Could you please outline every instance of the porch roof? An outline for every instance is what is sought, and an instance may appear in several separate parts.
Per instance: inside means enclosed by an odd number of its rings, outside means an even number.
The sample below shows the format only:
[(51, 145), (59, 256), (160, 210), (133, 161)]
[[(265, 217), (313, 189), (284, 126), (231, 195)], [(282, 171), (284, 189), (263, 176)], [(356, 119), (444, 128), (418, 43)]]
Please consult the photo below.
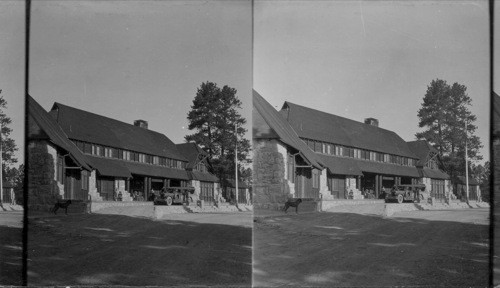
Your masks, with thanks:
[(419, 173), (421, 174), (421, 177), (425, 177), (433, 179), (448, 179), (450, 178), (448, 174), (440, 170), (432, 169), (425, 167), (423, 169), (419, 169)]
[(98, 173), (103, 176), (130, 178), (132, 177), (128, 169), (120, 162), (124, 162), (116, 160), (115, 161), (108, 159), (86, 155), (87, 158), (91, 166), (97, 169)]
[(419, 173), (416, 167), (406, 166), (370, 161), (355, 159), (351, 158), (323, 155), (318, 155), (321, 159), (323, 163), (325, 163), (330, 172), (334, 174), (347, 175), (363, 175), (363, 173), (371, 173), (389, 175), (408, 177), (412, 177), (416, 178), (420, 177)]
[(356, 162), (352, 159), (325, 155), (318, 155), (326, 166), (330, 173), (334, 174), (359, 176), (363, 175)]
[(208, 182), (219, 182), (219, 179), (214, 175), (210, 173), (205, 173), (198, 171), (188, 171), (190, 178), (191, 179)]
[(98, 170), (99, 174), (106, 176), (132, 178), (132, 174), (154, 177), (175, 179), (186, 180), (190, 179), (186, 170), (177, 169), (154, 165), (107, 158), (97, 157), (86, 155), (87, 159), (90, 161), (92, 166)]
[(356, 161), (361, 171), (371, 173), (399, 176), (419, 178), (420, 176), (416, 167), (410, 166), (405, 166), (393, 164), (372, 161), (360, 160), (352, 160)]
[(123, 161), (124, 165), (128, 168), (131, 174), (135, 174), (140, 175), (157, 177), (164, 178), (176, 179), (185, 180), (189, 180), (188, 174), (186, 170), (177, 169), (140, 163), (134, 162)]

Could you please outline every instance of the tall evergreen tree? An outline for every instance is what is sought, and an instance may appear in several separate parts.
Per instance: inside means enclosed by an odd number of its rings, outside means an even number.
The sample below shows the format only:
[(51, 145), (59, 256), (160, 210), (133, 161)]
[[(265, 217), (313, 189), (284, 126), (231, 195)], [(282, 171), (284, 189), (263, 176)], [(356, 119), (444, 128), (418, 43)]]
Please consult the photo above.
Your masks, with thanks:
[(9, 126), (11, 123), (11, 118), (7, 116), (5, 111), (7, 108), (7, 102), (1, 94), (2, 90), (0, 88), (0, 121), (1, 129), (0, 131), (1, 135), (2, 157), (3, 168), (5, 172), (5, 167), (17, 163), (17, 159), (14, 154), (18, 149), (14, 141), (14, 139), (10, 138), (10, 134), (12, 130)]
[[(234, 178), (235, 172), (235, 167), (234, 163), (236, 143), (237, 145), (237, 155), (239, 163), (251, 161), (247, 158), (250, 148), (250, 140), (243, 138), (247, 130), (243, 127), (246, 121), (238, 111), (241, 107), (242, 103), (236, 95), (237, 90), (226, 85), (219, 89), (216, 83), (206, 81), (198, 89), (192, 105), (187, 117), (189, 122), (188, 130), (195, 130), (195, 133), (185, 136), (186, 142), (194, 141), (204, 149), (209, 154), (209, 158), (214, 168), (216, 175), (220, 178), (224, 191), (227, 184), (226, 179)], [(238, 167), (238, 171), (241, 171), (242, 167)]]
[(474, 125), (476, 118), (469, 109), (472, 103), (472, 99), (466, 94), (467, 87), (463, 85), (456, 83), (450, 86), (445, 80), (437, 79), (431, 82), (423, 99), (422, 105), (418, 112), (419, 123), (419, 127), (426, 130), (416, 133), (417, 139), (424, 139), (428, 141), (437, 149), (440, 162), (440, 168), (447, 172), (453, 179), (456, 176), (465, 174), (465, 147), (467, 141), (467, 147), (468, 159), (474, 162), (483, 159), (478, 150), (483, 146), (478, 136), (474, 135), (477, 126)]

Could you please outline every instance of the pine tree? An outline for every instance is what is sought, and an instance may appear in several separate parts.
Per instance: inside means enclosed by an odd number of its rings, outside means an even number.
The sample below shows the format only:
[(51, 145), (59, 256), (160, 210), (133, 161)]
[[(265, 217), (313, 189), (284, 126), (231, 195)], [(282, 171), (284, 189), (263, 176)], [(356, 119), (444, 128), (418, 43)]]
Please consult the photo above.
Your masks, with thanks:
[[(3, 168), (5, 172), (5, 167), (9, 166), (13, 164), (17, 163), (17, 159), (14, 154), (18, 149), (16, 145), (14, 139), (10, 138), (10, 134), (12, 130), (9, 126), (11, 123), (11, 118), (6, 115), (5, 111), (7, 108), (7, 102), (1, 94), (0, 96), (0, 121), (1, 129), (0, 131), (1, 135), (2, 157)], [(0, 94), (3, 92), (0, 88)]]
[[(423, 99), (422, 107), (418, 110), (419, 127), (426, 130), (416, 133), (417, 139), (424, 139), (430, 142), (438, 151), (438, 155), (440, 162), (440, 168), (448, 173), (452, 179), (456, 176), (465, 174), (465, 145), (467, 140), (467, 147), (468, 159), (474, 161), (482, 160), (479, 150), (482, 146), (481, 142), (478, 136), (474, 135), (477, 126), (474, 125), (476, 118), (469, 109), (472, 104), (472, 100), (466, 92), (467, 88), (466, 86), (456, 83), (450, 86), (445, 80), (437, 79), (431, 82)], [(465, 126), (467, 122), (467, 129)]]
[(242, 103), (236, 95), (237, 90), (226, 85), (221, 88), (217, 87), (216, 83), (206, 81), (198, 89), (192, 105), (187, 117), (189, 122), (188, 130), (195, 130), (195, 133), (185, 136), (186, 142), (194, 141), (209, 154), (209, 158), (215, 171), (213, 172), (220, 178), (224, 191), (227, 184), (226, 179), (234, 178), (235, 172), (234, 157), (235, 159), (235, 146), (237, 142), (237, 155), (239, 163), (244, 162), (249, 162), (248, 155), (250, 148), (250, 141), (243, 137), (247, 131), (244, 127), (246, 121), (238, 111), (241, 107)]

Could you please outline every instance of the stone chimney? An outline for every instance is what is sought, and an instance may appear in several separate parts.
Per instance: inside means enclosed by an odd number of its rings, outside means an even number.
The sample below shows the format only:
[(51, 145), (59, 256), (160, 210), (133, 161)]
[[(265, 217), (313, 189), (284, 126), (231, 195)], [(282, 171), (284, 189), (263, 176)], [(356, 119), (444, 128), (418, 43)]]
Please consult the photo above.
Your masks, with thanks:
[(136, 126), (146, 129), (148, 129), (148, 122), (144, 120), (138, 119), (140, 120), (135, 120), (134, 122), (134, 126)]
[(379, 123), (378, 119), (374, 118), (366, 118), (364, 121), (364, 123), (370, 125), (374, 126), (379, 127)]

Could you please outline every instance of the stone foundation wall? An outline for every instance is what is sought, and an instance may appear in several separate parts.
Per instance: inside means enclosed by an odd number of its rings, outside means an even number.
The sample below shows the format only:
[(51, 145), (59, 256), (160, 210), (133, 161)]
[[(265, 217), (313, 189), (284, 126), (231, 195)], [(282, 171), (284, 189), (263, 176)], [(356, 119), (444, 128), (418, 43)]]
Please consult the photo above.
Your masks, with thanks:
[(55, 148), (46, 141), (42, 140), (39, 141), (31, 140), (28, 146), (28, 154), (29, 168), (28, 175), (29, 179), (28, 188), (28, 206), (34, 210), (45, 210), (50, 208), (58, 199), (62, 199), (64, 195), (64, 186), (56, 181), (56, 166), (57, 152)]
[(261, 204), (276, 203), (283, 203), (289, 198), (293, 197), (294, 191), (290, 188), (294, 186), (286, 179), (286, 160), (287, 158), (286, 149), (281, 143), (276, 140), (254, 140), (253, 143), (254, 158), (253, 163), (253, 202), (257, 207)]
[(103, 200), (97, 190), (97, 183), (96, 170), (94, 170), (90, 173), (89, 178), (89, 195), (92, 201), (101, 201)]

